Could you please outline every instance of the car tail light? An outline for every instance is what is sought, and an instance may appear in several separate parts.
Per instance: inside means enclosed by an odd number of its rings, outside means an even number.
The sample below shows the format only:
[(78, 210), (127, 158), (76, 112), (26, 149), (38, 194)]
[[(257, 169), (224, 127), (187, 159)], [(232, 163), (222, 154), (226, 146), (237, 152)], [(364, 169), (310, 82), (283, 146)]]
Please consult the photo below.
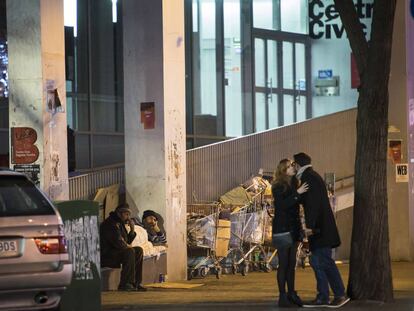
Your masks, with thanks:
[(57, 236), (55, 237), (49, 237), (35, 238), (34, 240), (39, 250), (42, 254), (58, 254), (67, 253), (67, 247), (66, 240), (64, 236)]

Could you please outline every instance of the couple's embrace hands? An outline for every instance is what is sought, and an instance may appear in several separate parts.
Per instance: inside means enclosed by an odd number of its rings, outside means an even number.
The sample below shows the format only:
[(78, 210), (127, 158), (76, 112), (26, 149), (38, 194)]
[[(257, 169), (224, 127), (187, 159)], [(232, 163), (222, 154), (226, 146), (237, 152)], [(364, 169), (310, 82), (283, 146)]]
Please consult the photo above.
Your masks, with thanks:
[(303, 183), (297, 190), (297, 193), (300, 194), (302, 194), (308, 191), (309, 187), (308, 183), (307, 182)]
[[(309, 190), (309, 186), (307, 182), (305, 182), (297, 189), (297, 193), (300, 194), (302, 194), (308, 191)], [(314, 230), (306, 228), (303, 230), (306, 238), (312, 235)]]

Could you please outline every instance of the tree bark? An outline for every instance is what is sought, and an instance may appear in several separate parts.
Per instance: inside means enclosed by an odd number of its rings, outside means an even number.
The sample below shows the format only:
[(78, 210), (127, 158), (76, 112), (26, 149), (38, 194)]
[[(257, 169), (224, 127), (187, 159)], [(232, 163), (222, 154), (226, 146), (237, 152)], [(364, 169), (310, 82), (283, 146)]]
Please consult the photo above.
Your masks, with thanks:
[(373, 19), (371, 29), (371, 39), (369, 43), (361, 41), (361, 27), (356, 12), (350, 12), (352, 0), (335, 0), (335, 4), (348, 35), (351, 47), (355, 55), (358, 68), (361, 73), (361, 85), (359, 89), (357, 120), (357, 143), (355, 163), (355, 192), (349, 280), (348, 285), (348, 295), (354, 299), (368, 299), (388, 302), (393, 300), (393, 290), (389, 243), (387, 185), (387, 170), (388, 100), (388, 85), (390, 68), (393, 26), (396, 0), (375, 0), (373, 10)]

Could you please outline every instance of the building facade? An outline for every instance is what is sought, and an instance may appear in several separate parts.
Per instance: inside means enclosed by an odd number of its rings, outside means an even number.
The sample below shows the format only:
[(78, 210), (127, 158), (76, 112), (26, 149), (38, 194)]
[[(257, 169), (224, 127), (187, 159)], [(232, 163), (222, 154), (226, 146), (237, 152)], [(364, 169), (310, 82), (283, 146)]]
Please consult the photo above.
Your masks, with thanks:
[[(187, 0), (185, 4), (186, 81), (186, 126), (187, 148), (191, 148), (265, 130), (356, 107), (357, 98), (358, 74), (344, 30), (332, 1), (280, 0)], [(69, 171), (80, 171), (124, 163), (124, 124), (123, 26), (122, 1), (108, 1), (90, 0), (86, 1), (64, 0), (65, 38), (65, 70), (67, 111)], [(0, 97), (0, 137), (1, 141), (0, 160), (4, 166), (8, 161), (8, 93), (4, 90)], [(6, 0), (1, 0), (2, 21), (0, 35), (3, 90), (7, 88), (7, 43)], [(357, 0), (357, 7), (368, 37), (372, 15), (372, 0)]]
[[(36, 146), (38, 154), (31, 169), (40, 173), (40, 186), (47, 189), (52, 198), (67, 198), (67, 180), (69, 175), (117, 164), (126, 165), (127, 195), (133, 206), (139, 210), (154, 206), (167, 217), (173, 233), (174, 223), (185, 222), (185, 150), (280, 127), (356, 107), (358, 98), (359, 76), (343, 26), (331, 0), (162, 0), (156, 1), (110, 0), (34, 0), (26, 8), (20, 0), (0, 0), (0, 166), (27, 165), (17, 161), (15, 139), (30, 134), (25, 128), (33, 128), (37, 131)], [(388, 165), (388, 179), (391, 237), (404, 236), (401, 242), (392, 244), (393, 259), (408, 259), (413, 257), (414, 225), (412, 183), (396, 182), (397, 164), (407, 164), (412, 175), (413, 159), (411, 130), (412, 82), (413, 65), (409, 57), (412, 46), (412, 18), (408, 1), (398, 3), (395, 27), (390, 87), (389, 138), (393, 148), (399, 144), (399, 158), (394, 159), (391, 153)], [(369, 39), (374, 0), (354, 0), (358, 15)], [(186, 242), (178, 238), (181, 246)]]

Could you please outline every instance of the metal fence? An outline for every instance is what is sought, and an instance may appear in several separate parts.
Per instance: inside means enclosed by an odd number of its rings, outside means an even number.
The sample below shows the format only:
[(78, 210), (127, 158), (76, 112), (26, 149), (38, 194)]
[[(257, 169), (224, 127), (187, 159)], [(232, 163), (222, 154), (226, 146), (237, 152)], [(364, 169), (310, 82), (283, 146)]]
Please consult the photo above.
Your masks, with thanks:
[[(309, 153), (313, 158), (312, 163), (316, 170), (322, 174), (326, 172), (334, 172), (343, 185), (354, 182), (351, 177), (354, 173), (354, 166), (356, 139), (356, 109), (353, 109), (259, 133), (253, 134), (203, 147), (188, 150), (186, 155), (187, 183), (187, 203), (194, 203), (198, 200), (207, 201), (217, 200), (220, 195), (240, 184), (263, 169), (267, 171), (273, 171), (280, 160), (301, 151)], [(125, 184), (124, 164), (105, 168), (78, 176), (69, 178), (70, 199), (91, 199), (98, 188), (104, 187), (114, 184)]]
[(72, 177), (69, 178), (69, 196), (70, 200), (74, 200), (91, 199), (99, 188), (106, 187), (115, 184), (125, 185), (125, 171), (124, 164), (120, 164), (118, 165), (112, 166), (98, 169), (98, 170), (90, 172), (85, 172), (84, 174)]
[(345, 111), (266, 131), (194, 149), (187, 151), (187, 203), (194, 203), (198, 200), (205, 201), (212, 201), (217, 200), (219, 196), (242, 183), (254, 175), (258, 174), (259, 170), (274, 171), (279, 161), (284, 158), (290, 158), (296, 153), (303, 151), (311, 155), (314, 168), (322, 175), (329, 172), (335, 173), (338, 180), (354, 175), (354, 167), (356, 139), (356, 109)]

